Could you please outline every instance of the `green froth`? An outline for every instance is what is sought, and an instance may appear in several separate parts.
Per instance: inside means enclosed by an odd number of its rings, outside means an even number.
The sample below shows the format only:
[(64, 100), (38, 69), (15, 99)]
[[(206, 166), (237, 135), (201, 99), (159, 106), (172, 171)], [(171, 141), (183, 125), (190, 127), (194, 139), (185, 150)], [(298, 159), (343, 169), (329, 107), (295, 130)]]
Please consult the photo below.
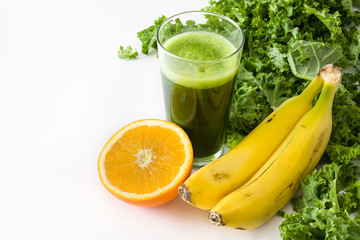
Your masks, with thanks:
[(204, 61), (220, 59), (228, 56), (232, 54), (236, 49), (226, 38), (218, 34), (209, 32), (201, 31), (196, 31), (192, 32), (188, 32), (177, 35), (165, 42), (164, 46), (166, 50), (173, 54), (182, 58), (191, 60)]
[(222, 85), (233, 79), (237, 71), (236, 56), (228, 57), (236, 51), (236, 47), (224, 37), (218, 34), (204, 31), (194, 31), (179, 34), (167, 40), (164, 44), (164, 48), (169, 52), (185, 60), (183, 61), (179, 61), (172, 65), (166, 62), (162, 63), (162, 71), (170, 80), (177, 84), (198, 89), (210, 88)]

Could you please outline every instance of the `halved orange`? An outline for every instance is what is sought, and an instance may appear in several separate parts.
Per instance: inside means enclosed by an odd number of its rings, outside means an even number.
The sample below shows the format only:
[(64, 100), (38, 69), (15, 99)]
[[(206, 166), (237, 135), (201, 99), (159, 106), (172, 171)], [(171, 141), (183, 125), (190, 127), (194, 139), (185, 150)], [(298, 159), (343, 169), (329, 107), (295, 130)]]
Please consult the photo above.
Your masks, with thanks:
[(151, 207), (160, 205), (165, 203), (177, 196), (177, 190), (188, 177), (191, 173), (193, 161), (193, 151), (191, 143), (187, 135), (180, 127), (173, 123), (168, 121), (156, 119), (146, 119), (133, 122), (127, 125), (114, 134), (101, 151), (98, 161), (98, 170), (101, 181), (107, 190), (120, 199), (133, 205)]

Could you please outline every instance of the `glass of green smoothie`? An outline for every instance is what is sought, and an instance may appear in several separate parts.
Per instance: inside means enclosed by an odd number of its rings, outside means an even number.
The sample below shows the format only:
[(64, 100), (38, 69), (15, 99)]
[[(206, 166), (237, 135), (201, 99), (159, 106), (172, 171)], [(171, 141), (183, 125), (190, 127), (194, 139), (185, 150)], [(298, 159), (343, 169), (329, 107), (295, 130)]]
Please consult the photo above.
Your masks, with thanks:
[(194, 151), (194, 167), (203, 166), (216, 159), (222, 154), (224, 142), (224, 133), (229, 103), (233, 85), (233, 81), (238, 71), (244, 42), (244, 36), (240, 27), (232, 20), (224, 16), (214, 13), (199, 11), (189, 11), (172, 16), (162, 23), (157, 32), (158, 53), (160, 64), (165, 106), (166, 118), (182, 127), (188, 135), (192, 143)]

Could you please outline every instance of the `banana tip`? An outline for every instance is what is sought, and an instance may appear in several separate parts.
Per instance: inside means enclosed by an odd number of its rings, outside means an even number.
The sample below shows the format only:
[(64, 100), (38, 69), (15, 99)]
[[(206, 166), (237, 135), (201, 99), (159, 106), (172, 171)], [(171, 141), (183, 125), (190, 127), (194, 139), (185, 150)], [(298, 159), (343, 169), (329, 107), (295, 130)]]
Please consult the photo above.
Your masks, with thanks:
[(180, 196), (184, 201), (189, 202), (190, 202), (190, 192), (184, 184), (183, 185), (179, 187), (178, 191)]
[(221, 214), (220, 214), (216, 212), (209, 212), (209, 213), (208, 217), (210, 222), (215, 225), (220, 226), (224, 225), (223, 224), (222, 221)]

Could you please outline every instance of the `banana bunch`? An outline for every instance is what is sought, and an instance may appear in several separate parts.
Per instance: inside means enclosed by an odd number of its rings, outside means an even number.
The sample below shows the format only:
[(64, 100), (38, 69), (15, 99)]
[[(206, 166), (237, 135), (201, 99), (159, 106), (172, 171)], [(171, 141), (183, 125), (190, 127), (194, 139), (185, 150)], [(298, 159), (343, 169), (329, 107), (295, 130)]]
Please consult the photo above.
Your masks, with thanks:
[[(179, 193), (182, 199), (195, 206), (202, 209), (210, 210), (209, 219), (214, 224), (243, 229), (253, 229), (263, 224), (281, 209), (293, 197), (299, 186), (299, 182), (315, 168), (325, 149), (330, 137), (332, 126), (332, 103), (337, 87), (341, 81), (341, 69), (329, 64), (322, 68), (306, 89), (299, 95), (289, 99), (282, 104), (232, 150), (222, 157), (200, 169), (190, 176), (179, 189)], [(312, 109), (312, 102), (321, 90), (321, 94), (316, 104)]]
[(312, 107), (312, 102), (321, 90), (323, 84), (323, 80), (321, 76), (317, 75), (300, 95), (288, 99), (275, 110), (266, 118), (234, 148), (229, 152), (220, 158), (203, 167), (190, 176), (184, 184), (179, 189), (180, 196), (186, 201), (195, 206), (201, 209), (209, 210), (215, 206), (223, 197), (237, 189), (247, 182), (265, 163), (285, 139), (296, 124)]

